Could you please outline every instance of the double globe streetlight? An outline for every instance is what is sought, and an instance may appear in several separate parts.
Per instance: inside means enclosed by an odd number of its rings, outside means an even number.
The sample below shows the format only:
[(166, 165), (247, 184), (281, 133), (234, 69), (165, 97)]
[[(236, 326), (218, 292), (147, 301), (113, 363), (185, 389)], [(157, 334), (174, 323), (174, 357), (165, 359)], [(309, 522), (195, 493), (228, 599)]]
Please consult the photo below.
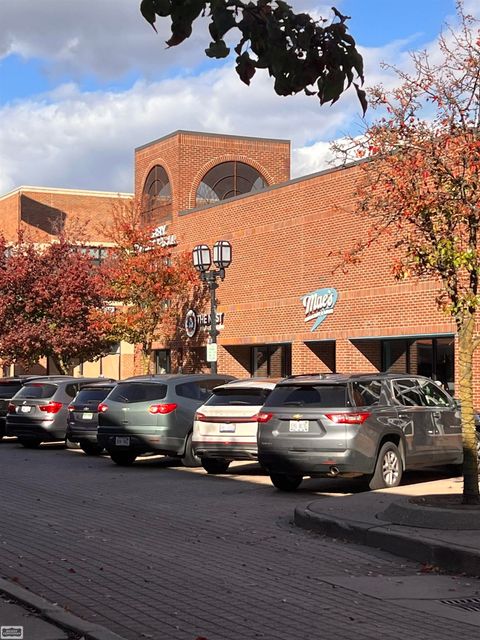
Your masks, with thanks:
[(224, 279), (225, 275), (225, 269), (228, 268), (232, 261), (232, 248), (230, 242), (223, 240), (219, 240), (213, 246), (213, 264), (217, 267), (211, 270), (212, 262), (211, 250), (208, 245), (204, 244), (195, 246), (192, 252), (192, 257), (193, 265), (200, 275), (202, 281), (208, 283), (210, 294), (211, 305), (210, 320), (210, 343), (214, 345), (212, 356), (209, 358), (212, 375), (217, 373), (217, 357), (216, 348), (218, 332), (216, 322), (217, 307), (216, 296), (216, 290), (218, 287), (217, 278)]

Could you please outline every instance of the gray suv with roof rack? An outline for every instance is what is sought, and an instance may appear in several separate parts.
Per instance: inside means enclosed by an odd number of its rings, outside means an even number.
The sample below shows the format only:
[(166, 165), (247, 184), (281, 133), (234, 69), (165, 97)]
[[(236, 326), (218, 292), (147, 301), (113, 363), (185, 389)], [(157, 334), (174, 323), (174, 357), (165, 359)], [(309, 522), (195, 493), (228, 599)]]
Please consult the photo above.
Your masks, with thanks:
[(87, 384), (97, 381), (106, 381), (111, 379), (101, 378), (88, 378), (60, 375), (39, 378), (27, 382), (13, 397), (9, 402), (6, 420), (6, 433), (10, 436), (17, 436), (19, 443), (28, 448), (34, 448), (46, 441), (66, 441), (66, 435), (68, 411), (67, 407), (80, 389)]
[(404, 470), (451, 464), (461, 464), (463, 459), (460, 414), (457, 403), (431, 379), (416, 375), (379, 373), (354, 375), (328, 374), (292, 376), (279, 382), (266, 401), (258, 416), (258, 457), (261, 464), (269, 473), (273, 484), (280, 490), (291, 491), (297, 488), (305, 477), (366, 476), (371, 490), (400, 485)]

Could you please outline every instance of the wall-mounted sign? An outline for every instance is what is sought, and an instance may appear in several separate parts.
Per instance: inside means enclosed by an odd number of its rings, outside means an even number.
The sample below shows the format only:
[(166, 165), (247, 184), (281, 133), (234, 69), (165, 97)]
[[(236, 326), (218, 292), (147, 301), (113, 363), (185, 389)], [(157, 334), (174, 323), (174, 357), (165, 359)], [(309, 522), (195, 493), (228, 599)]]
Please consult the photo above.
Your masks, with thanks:
[(301, 298), (305, 311), (305, 317), (304, 321), (307, 322), (314, 320), (311, 330), (313, 332), (328, 315), (332, 314), (339, 294), (335, 288), (323, 288), (307, 294)]
[(151, 236), (153, 240), (157, 241), (157, 243), (164, 247), (175, 246), (177, 245), (176, 235), (167, 233), (168, 229), (168, 225), (164, 224), (159, 226), (154, 229)]
[[(185, 329), (186, 335), (190, 338), (194, 336), (199, 329), (209, 329), (211, 325), (211, 314), (199, 314), (191, 309), (187, 311), (185, 318)], [(219, 330), (224, 327), (224, 321), (225, 313), (216, 313), (216, 328)]]

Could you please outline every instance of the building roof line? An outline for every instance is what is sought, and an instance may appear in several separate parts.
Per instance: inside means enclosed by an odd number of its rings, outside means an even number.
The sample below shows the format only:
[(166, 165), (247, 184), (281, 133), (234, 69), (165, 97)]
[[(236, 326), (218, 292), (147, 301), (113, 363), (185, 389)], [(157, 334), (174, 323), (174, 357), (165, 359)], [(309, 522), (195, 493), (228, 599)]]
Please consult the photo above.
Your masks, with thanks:
[(217, 133), (196, 131), (184, 130), (180, 129), (135, 148), (135, 152), (142, 150), (160, 142), (175, 136), (182, 135), (201, 136), (232, 139), (243, 140), (253, 140), (265, 142), (275, 142), (288, 144), (290, 147), (291, 141), (287, 139), (272, 138), (268, 138), (253, 136), (249, 136)]
[(22, 194), (23, 192), (38, 193), (43, 193), (62, 194), (88, 196), (110, 198), (112, 197), (128, 199), (133, 197), (134, 193), (87, 190), (59, 188), (52, 188), (22, 185), (0, 196), (0, 201), (16, 194)]

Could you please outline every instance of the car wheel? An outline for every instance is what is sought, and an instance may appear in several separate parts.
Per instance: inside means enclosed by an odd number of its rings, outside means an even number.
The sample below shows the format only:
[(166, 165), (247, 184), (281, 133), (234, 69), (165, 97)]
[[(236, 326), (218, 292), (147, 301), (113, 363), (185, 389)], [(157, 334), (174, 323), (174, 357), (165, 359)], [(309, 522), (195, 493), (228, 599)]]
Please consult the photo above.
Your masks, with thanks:
[(182, 463), (185, 467), (198, 467), (202, 465), (202, 461), (198, 456), (194, 454), (192, 442), (192, 437), (193, 435), (191, 431), (188, 436), (186, 441), (185, 450), (184, 454), (181, 459)]
[(202, 458), (201, 463), (203, 467), (208, 474), (222, 474), (226, 472), (231, 462), (226, 460), (221, 459), (207, 458)]
[(131, 466), (135, 461), (137, 456), (135, 453), (128, 451), (108, 451), (112, 461), (116, 464), (120, 466)]
[(403, 464), (400, 452), (397, 446), (391, 442), (385, 442), (381, 448), (377, 458), (374, 472), (369, 482), (369, 486), (371, 490), (394, 487), (399, 485), (401, 481), (403, 473)]
[(21, 437), (17, 438), (20, 444), (26, 448), (31, 448), (29, 449), (37, 448), (41, 444), (41, 440), (37, 438)]
[(294, 491), (298, 488), (301, 483), (303, 479), (303, 475), (279, 474), (270, 474), (271, 481), (274, 486), (278, 489), (282, 491)]
[(86, 455), (91, 456), (97, 456), (103, 453), (104, 448), (97, 444), (92, 442), (85, 441), (80, 443), (80, 447)]

